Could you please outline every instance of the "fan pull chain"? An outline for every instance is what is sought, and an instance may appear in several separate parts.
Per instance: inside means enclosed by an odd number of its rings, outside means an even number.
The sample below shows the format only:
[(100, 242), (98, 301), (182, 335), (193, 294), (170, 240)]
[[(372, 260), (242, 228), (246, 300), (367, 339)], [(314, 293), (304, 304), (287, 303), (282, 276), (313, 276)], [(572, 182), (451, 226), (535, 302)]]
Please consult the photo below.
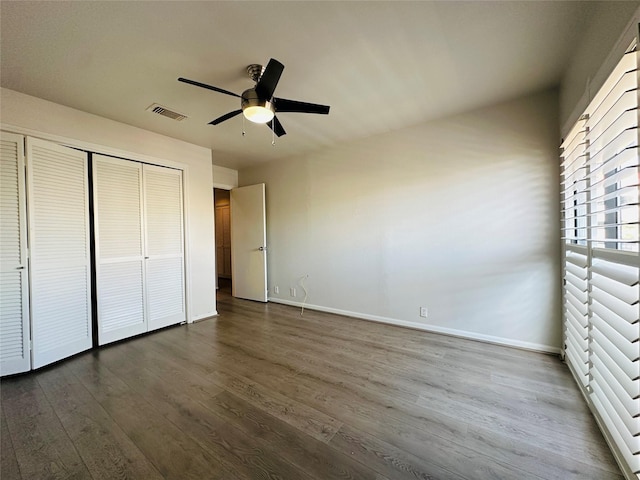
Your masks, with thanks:
[(246, 134), (245, 129), (245, 118), (243, 114), (242, 117), (243, 121), (242, 126), (242, 135), (244, 138)]
[(272, 146), (275, 146), (275, 116), (272, 120)]

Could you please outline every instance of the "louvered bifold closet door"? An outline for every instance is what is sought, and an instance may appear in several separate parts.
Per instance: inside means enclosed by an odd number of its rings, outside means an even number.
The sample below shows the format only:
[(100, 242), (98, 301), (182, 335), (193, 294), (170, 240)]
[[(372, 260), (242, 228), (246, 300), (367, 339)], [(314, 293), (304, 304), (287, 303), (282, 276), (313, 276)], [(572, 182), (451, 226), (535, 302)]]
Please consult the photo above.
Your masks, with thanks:
[(31, 364), (29, 345), (30, 336), (29, 319), (26, 206), (24, 148), (24, 137), (2, 132), (0, 139), (0, 375), (5, 375), (28, 371)]
[(591, 336), (592, 362), (590, 387), (592, 391), (591, 398), (625, 458), (635, 472), (640, 472), (640, 288), (639, 281), (640, 269), (634, 266), (615, 263), (604, 259), (594, 258), (592, 269), (592, 327)]
[(182, 171), (169, 168), (144, 164), (143, 168), (146, 239), (146, 266), (147, 296), (149, 331), (159, 328), (186, 321), (185, 304), (183, 229)]
[(28, 138), (26, 155), (29, 216), (32, 336), (33, 346), (33, 368), (37, 368), (85, 350), (92, 347), (91, 298), (91, 272), (88, 195), (88, 165), (86, 153), (40, 140)]
[(142, 164), (100, 155), (93, 155), (94, 218), (96, 247), (96, 271), (98, 318), (98, 340), (101, 345), (146, 332), (147, 328), (144, 289), (145, 279), (142, 198)]

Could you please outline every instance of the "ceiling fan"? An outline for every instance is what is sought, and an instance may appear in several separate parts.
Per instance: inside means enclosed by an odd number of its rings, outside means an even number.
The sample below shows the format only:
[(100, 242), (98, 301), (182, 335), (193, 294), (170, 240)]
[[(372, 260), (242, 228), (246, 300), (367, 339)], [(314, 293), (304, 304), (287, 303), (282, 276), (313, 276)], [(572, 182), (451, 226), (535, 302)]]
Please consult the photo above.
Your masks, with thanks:
[(254, 87), (246, 90), (240, 95), (217, 87), (180, 77), (178, 81), (186, 83), (236, 97), (241, 98), (241, 109), (235, 110), (219, 117), (208, 123), (212, 125), (217, 125), (242, 113), (249, 120), (256, 123), (265, 123), (278, 137), (287, 134), (276, 116), (276, 113), (294, 112), (318, 114), (329, 114), (329, 106), (303, 102), (275, 97), (273, 95), (281, 75), (284, 69), (284, 65), (275, 59), (270, 59), (264, 71), (261, 65), (253, 64), (247, 67), (248, 75), (257, 83)]

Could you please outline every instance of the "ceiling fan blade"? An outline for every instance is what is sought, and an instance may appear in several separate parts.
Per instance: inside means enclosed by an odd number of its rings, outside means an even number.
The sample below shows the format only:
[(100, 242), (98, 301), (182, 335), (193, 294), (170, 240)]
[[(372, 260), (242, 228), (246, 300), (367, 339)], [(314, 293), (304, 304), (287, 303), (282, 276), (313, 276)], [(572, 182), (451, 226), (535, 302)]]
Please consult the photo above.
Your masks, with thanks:
[(256, 92), (261, 99), (270, 100), (272, 96), (284, 69), (284, 65), (272, 58), (268, 63), (266, 68), (259, 80), (255, 88)]
[(224, 115), (209, 122), (210, 125), (217, 125), (227, 120), (236, 116), (241, 113), (242, 113), (242, 110), (237, 110), (228, 113)]
[(221, 93), (236, 97), (241, 98), (241, 96), (229, 91), (216, 87), (181, 77), (178, 80), (178, 81), (196, 86), (207, 89), (215, 91)]
[(267, 122), (268, 127), (273, 130), (275, 134), (279, 137), (286, 135), (286, 132), (281, 124), (275, 115), (271, 122)]
[(274, 98), (274, 106), (277, 113), (286, 112), (310, 113), (315, 114), (328, 114), (329, 112), (330, 106), (315, 104), (279, 98)]

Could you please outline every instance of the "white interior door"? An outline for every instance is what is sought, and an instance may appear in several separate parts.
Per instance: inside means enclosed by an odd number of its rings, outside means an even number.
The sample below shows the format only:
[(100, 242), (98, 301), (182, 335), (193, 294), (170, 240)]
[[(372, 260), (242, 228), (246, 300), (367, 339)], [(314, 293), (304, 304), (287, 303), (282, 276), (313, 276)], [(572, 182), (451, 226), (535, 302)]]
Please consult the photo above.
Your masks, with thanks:
[(144, 287), (145, 283), (142, 181), (142, 164), (100, 155), (93, 155), (94, 217), (95, 221), (98, 324), (98, 340), (101, 345), (146, 332), (147, 328)]
[(231, 190), (231, 221), (232, 291), (233, 296), (241, 298), (263, 302), (267, 302), (266, 228), (265, 189), (265, 183), (249, 186), (236, 188)]
[(31, 284), (30, 296), (31, 300), (32, 356), (33, 368), (37, 368), (88, 349), (92, 347), (91, 294), (91, 272), (88, 195), (88, 166), (87, 153), (37, 139), (27, 138), (26, 148), (27, 183), (27, 197), (29, 208), (30, 276)]
[(0, 320), (0, 375), (8, 375), (30, 370), (31, 363), (30, 348), (28, 278), (26, 204), (24, 150), (24, 137), (2, 132), (0, 140)]
[(152, 330), (186, 321), (185, 301), (183, 230), (182, 171), (174, 169), (144, 164), (143, 169), (145, 234), (146, 244), (146, 283), (148, 314), (148, 329)]

